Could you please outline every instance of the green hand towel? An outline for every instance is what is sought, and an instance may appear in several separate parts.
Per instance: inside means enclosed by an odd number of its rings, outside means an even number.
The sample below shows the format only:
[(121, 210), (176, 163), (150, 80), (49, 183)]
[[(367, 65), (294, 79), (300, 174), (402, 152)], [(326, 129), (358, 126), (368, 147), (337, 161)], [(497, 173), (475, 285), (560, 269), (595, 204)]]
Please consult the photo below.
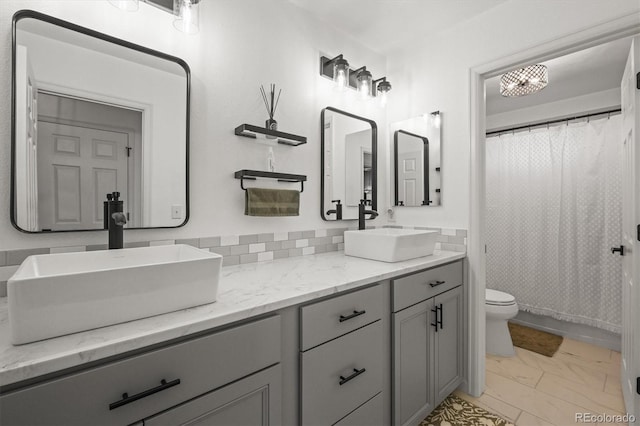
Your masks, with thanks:
[(272, 217), (283, 216), (299, 216), (299, 212), (300, 192), (295, 190), (283, 190), (260, 188), (247, 188), (245, 191), (245, 215), (254, 216), (268, 216)]

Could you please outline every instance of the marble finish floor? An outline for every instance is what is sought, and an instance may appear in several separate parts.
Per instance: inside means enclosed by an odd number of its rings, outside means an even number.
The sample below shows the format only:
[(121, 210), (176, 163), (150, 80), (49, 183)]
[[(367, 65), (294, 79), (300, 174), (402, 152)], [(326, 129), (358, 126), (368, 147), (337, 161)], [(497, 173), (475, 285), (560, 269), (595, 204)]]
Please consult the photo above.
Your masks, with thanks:
[[(620, 383), (620, 353), (579, 341), (565, 338), (557, 353), (551, 358), (523, 349), (516, 347), (516, 357), (509, 358), (487, 355), (486, 364), (486, 388), (484, 394), (477, 399), (457, 390), (456, 395), (489, 411), (497, 414), (519, 426), (553, 425), (558, 426), (581, 424), (576, 422), (576, 413), (607, 414), (615, 415), (624, 413), (624, 405)], [(609, 425), (617, 425), (617, 423), (605, 423)]]

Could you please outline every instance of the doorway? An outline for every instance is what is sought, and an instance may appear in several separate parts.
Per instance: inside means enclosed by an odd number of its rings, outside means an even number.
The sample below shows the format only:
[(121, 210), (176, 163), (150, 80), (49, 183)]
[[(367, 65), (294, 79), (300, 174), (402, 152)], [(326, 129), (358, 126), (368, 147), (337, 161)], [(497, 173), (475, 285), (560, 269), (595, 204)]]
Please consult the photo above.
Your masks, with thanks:
[(485, 324), (484, 303), (486, 283), (486, 257), (485, 253), (486, 235), (485, 215), (486, 207), (485, 195), (486, 191), (486, 162), (485, 153), (486, 113), (484, 101), (485, 97), (485, 80), (503, 73), (509, 70), (550, 59), (622, 38), (637, 35), (639, 31), (636, 23), (628, 20), (620, 20), (606, 23), (544, 44), (496, 61), (472, 68), (470, 74), (471, 102), (471, 200), (468, 255), (470, 266), (469, 280), (470, 284), (470, 315), (477, 320), (470, 326), (470, 364), (469, 391), (476, 396), (483, 392), (485, 381)]

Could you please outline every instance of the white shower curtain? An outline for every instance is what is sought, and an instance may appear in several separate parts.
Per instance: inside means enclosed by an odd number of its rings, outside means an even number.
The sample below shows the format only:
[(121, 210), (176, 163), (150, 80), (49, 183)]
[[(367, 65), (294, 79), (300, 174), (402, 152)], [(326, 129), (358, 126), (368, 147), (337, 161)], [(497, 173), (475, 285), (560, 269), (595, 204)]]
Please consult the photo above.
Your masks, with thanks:
[(619, 115), (607, 118), (491, 137), (487, 139), (487, 287), (512, 293), (522, 310), (597, 327), (619, 333), (621, 325), (621, 256), (611, 254), (610, 248), (621, 244), (621, 120)]

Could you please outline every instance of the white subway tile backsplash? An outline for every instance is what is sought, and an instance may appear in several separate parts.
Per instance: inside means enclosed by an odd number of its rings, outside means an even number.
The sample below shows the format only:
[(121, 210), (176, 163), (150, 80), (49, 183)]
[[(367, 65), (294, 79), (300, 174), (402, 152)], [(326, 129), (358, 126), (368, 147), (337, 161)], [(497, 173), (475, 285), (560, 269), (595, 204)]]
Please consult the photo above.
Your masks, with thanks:
[(258, 253), (258, 262), (274, 260), (274, 252), (260, 252), (262, 253)]
[(332, 243), (335, 244), (339, 243), (343, 243), (344, 239), (344, 237), (342, 236), (333, 236), (332, 239)]
[(315, 253), (315, 247), (304, 247), (302, 250), (302, 254), (305, 255), (310, 255)]
[(450, 236), (456, 236), (456, 229), (449, 229), (443, 228), (441, 231), (442, 236), (443, 235)]
[(281, 241), (288, 240), (288, 232), (277, 232), (279, 233), (274, 233), (274, 241)]
[(316, 238), (321, 237), (326, 237), (327, 235), (328, 234), (326, 229), (315, 230), (315, 236)]
[(266, 248), (266, 244), (264, 243), (257, 243), (253, 244), (249, 244), (249, 253), (253, 253), (264, 252)]
[(221, 236), (220, 239), (221, 237), (220, 245), (223, 246), (228, 246), (239, 245), (239, 236), (237, 235), (232, 235), (228, 236)]
[(10, 266), (0, 267), (0, 281), (6, 281), (15, 273), (19, 266), (20, 265), (14, 265)]
[(297, 248), (301, 248), (306, 247), (309, 245), (309, 240), (307, 239), (300, 239), (296, 241), (295, 247)]
[(168, 239), (166, 240), (161, 240), (151, 241), (149, 242), (149, 246), (154, 246), (171, 245), (175, 244), (175, 240)]

